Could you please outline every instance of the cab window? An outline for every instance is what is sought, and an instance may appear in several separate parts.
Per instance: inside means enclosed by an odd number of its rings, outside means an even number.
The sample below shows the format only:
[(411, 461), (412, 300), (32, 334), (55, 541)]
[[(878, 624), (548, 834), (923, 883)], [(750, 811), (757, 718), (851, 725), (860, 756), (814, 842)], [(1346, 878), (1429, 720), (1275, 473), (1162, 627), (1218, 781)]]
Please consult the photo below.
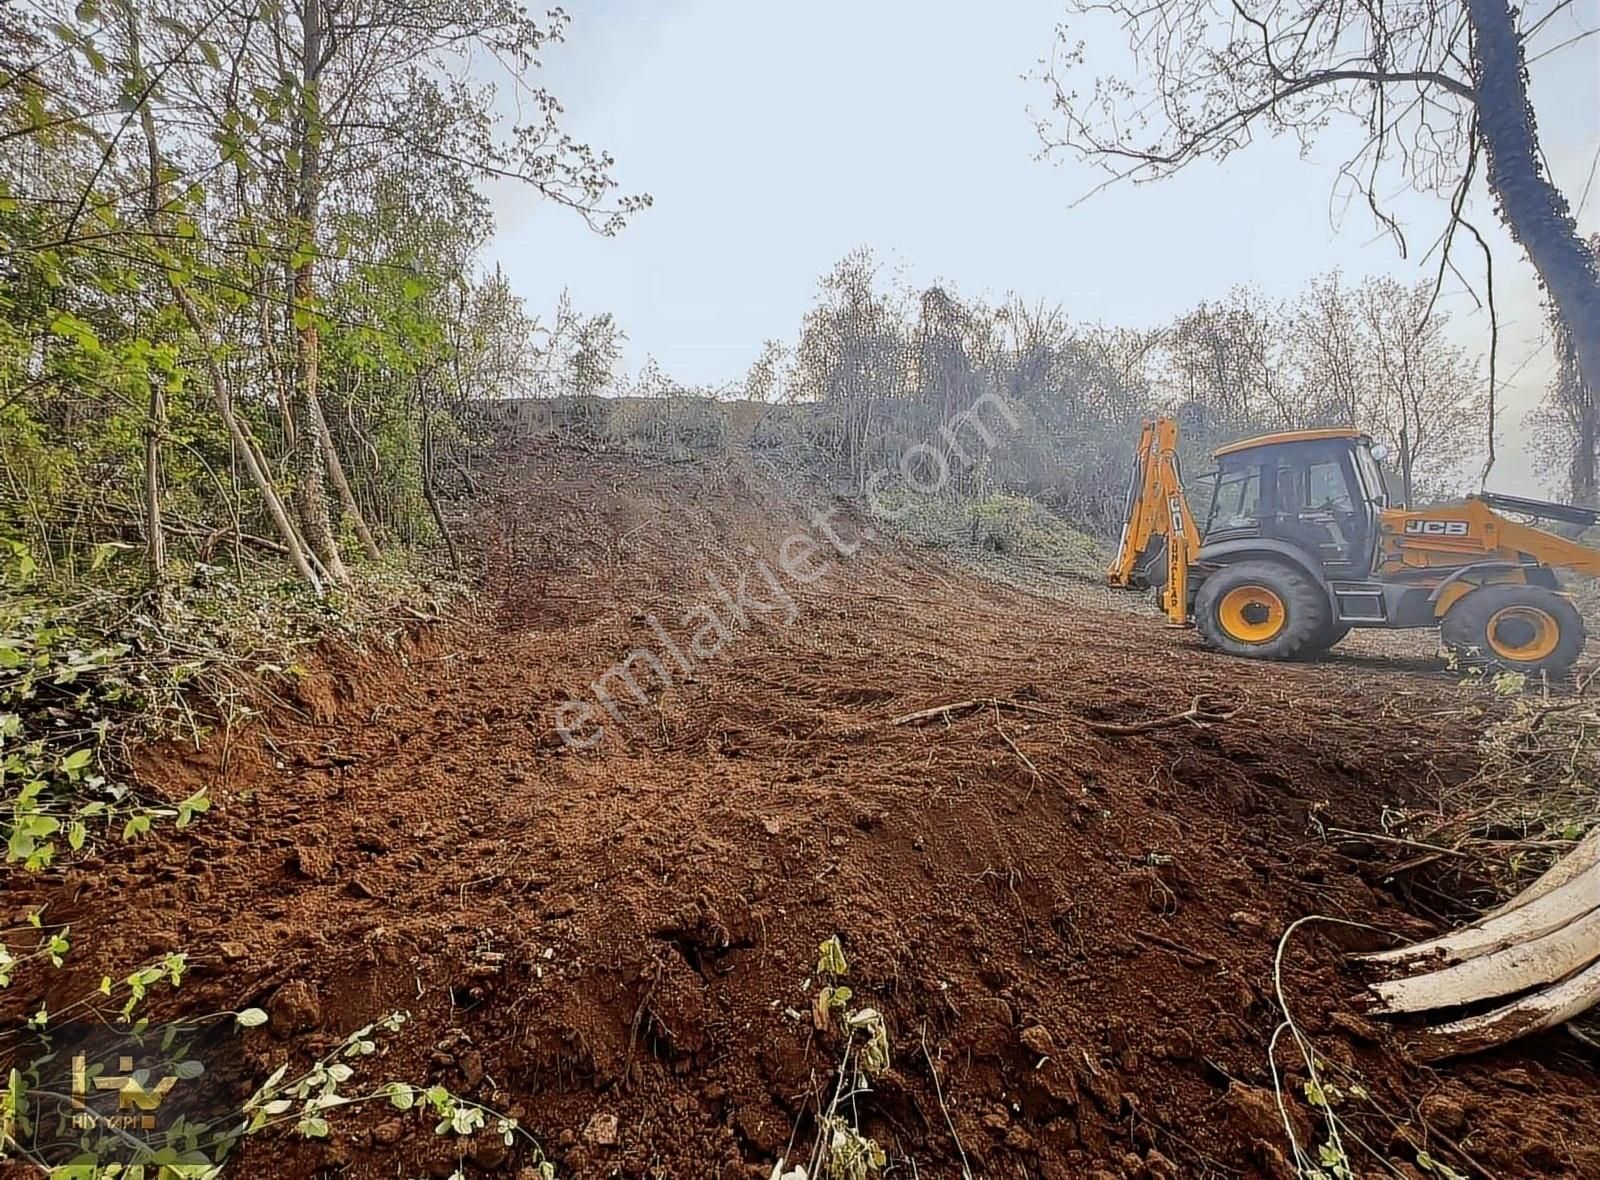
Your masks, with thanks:
[(1215, 488), (1206, 528), (1239, 528), (1257, 523), (1261, 510), (1261, 468), (1257, 465), (1224, 467), (1217, 472)]
[(1309, 508), (1314, 510), (1348, 512), (1355, 508), (1342, 463), (1335, 459), (1310, 463), (1307, 474), (1307, 500), (1295, 506)]

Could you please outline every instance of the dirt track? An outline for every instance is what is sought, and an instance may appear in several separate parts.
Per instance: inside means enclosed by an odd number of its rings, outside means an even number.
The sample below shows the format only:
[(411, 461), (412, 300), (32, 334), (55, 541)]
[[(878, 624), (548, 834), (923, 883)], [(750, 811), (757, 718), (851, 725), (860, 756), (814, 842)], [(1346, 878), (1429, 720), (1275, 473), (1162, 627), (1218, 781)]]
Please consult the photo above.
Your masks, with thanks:
[[(199, 966), (163, 1016), (260, 1004), (282, 1017), (298, 996), (306, 1031), (248, 1034), (263, 1073), (395, 1008), (414, 1019), (367, 1075), (437, 1080), (520, 1117), (570, 1176), (767, 1177), (794, 1135), (803, 1156), (840, 1043), (809, 1016), (817, 943), (839, 934), (857, 1000), (886, 1014), (895, 1064), (858, 1107), (863, 1128), (890, 1150), (893, 1176), (960, 1177), (959, 1145), (979, 1177), (1291, 1176), (1265, 1049), (1281, 1014), (1272, 991), (1272, 957), (1289, 922), (1317, 912), (1413, 935), (1432, 929), (1385, 893), (1379, 870), (1318, 839), (1315, 823), (1373, 831), (1383, 805), (1435, 792), (1471, 764), (1450, 683), (1424, 666), (1355, 653), (1312, 668), (1227, 661), (1149, 619), (1064, 604), (997, 587), (878, 539), (847, 560), (820, 546), (821, 578), (770, 612), (749, 611), (712, 659), (690, 652), (692, 608), (720, 602), (705, 573), (777, 567), (784, 543), (812, 514), (743, 469), (545, 455), (510, 470), (486, 544), (491, 616), (408, 640), (405, 659), (338, 660), (300, 685), (302, 712), (232, 747), (207, 820), (73, 879), (71, 893), (21, 881), (11, 908), (46, 900), (90, 953), (54, 985), (64, 998), (154, 952), (182, 945)], [(1334, 1070), (1358, 1076), (1371, 1094), (1340, 1113), (1397, 1162), (1416, 1159), (1406, 1137), (1468, 1175), (1600, 1177), (1600, 1080), (1576, 1043), (1554, 1036), (1474, 1064), (1423, 1070), (1358, 1017), (1360, 982), (1340, 953), (1382, 939), (1311, 925), (1289, 945), (1284, 985), (1293, 1014)], [(423, 1119), (377, 1108), (339, 1112), (330, 1145), (251, 1140), (236, 1168), (245, 1176), (448, 1174), (458, 1156)], [(568, 749), (553, 728), (553, 712), (635, 649), (655, 652), (673, 681), (586, 751)], [(222, 749), (153, 752), (144, 775), (171, 796), (218, 775)], [(1135, 722), (1183, 711), (1202, 693), (1242, 710), (1231, 722), (1116, 737), (1090, 722)], [(1293, 1053), (1278, 1054), (1303, 1147), (1320, 1141)], [(898, 725), (904, 714), (974, 698), (1001, 701)], [(619, 1118), (615, 1146), (585, 1139), (596, 1112)], [(853, 544), (859, 526), (838, 515), (835, 535)], [(513, 1176), (526, 1159), (478, 1158)], [(930, 1076), (936, 1062), (954, 1138)]]

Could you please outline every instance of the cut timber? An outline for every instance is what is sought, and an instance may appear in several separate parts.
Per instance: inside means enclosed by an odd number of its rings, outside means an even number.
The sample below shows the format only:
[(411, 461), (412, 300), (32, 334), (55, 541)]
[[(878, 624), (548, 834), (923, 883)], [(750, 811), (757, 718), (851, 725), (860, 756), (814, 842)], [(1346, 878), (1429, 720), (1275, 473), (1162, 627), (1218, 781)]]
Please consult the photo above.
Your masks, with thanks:
[(1600, 1003), (1600, 962), (1595, 962), (1581, 972), (1554, 986), (1488, 1012), (1430, 1029), (1418, 1050), (1423, 1059), (1436, 1060), (1479, 1052), (1529, 1034), (1547, 1030), (1574, 1018)]
[(1522, 906), (1463, 929), (1428, 941), (1364, 956), (1370, 962), (1407, 964), (1429, 956), (1455, 963), (1542, 938), (1581, 918), (1600, 905), (1600, 861), (1595, 861), (1570, 880)]
[(1578, 845), (1524, 890), (1502, 906), (1490, 913), (1489, 917), (1497, 917), (1522, 907), (1567, 883), (1600, 861), (1600, 825), (1596, 825)]
[(1600, 1004), (1600, 829), (1595, 829), (1562, 860), (1508, 904), (1475, 925), (1426, 942), (1361, 957), (1412, 971), (1409, 977), (1372, 984), (1382, 1014), (1402, 1014), (1462, 1009), (1510, 996), (1517, 997), (1496, 1008), (1422, 1030), (1413, 1050), (1422, 1058), (1434, 1060), (1479, 1052), (1563, 1023)]
[(1372, 985), (1383, 1004), (1379, 1010), (1386, 1013), (1410, 1013), (1463, 1006), (1513, 994), (1563, 979), (1600, 959), (1600, 908), (1542, 938), (1507, 948), (1502, 952), (1475, 957), (1438, 971)]

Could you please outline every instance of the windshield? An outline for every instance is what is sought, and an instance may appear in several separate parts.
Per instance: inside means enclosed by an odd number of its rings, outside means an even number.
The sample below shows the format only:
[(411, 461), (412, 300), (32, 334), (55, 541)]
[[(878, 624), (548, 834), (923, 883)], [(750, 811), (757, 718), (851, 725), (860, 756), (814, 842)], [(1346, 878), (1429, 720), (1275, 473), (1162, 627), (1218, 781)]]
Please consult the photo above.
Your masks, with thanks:
[(1364, 485), (1369, 499), (1380, 508), (1388, 505), (1387, 486), (1382, 468), (1373, 456), (1369, 447), (1365, 445), (1358, 445), (1354, 449), (1359, 477)]

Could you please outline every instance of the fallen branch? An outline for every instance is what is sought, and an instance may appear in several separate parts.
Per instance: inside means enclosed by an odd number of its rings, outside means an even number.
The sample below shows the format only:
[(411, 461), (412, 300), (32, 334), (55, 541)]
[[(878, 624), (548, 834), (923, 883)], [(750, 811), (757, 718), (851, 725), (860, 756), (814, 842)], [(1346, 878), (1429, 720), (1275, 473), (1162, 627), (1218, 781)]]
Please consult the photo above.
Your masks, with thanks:
[(1351, 840), (1377, 842), (1426, 852), (1433, 858), (1440, 856), (1449, 856), (1471, 859), (1471, 855), (1459, 849), (1378, 833), (1332, 827), (1324, 829), (1331, 835), (1345, 837), (1347, 842)]
[(1004, 742), (1031, 774), (1036, 784), (1041, 781), (1043, 777), (1037, 766), (1033, 762), (1004, 730), (1000, 723), (998, 705), (995, 709), (995, 729)]
[(1096, 732), (1110, 736), (1127, 736), (1190, 724), (1202, 729), (1206, 725), (1227, 721), (1237, 716), (1245, 707), (1244, 702), (1231, 708), (1220, 707), (1204, 694), (1196, 697), (1191, 707), (1180, 713), (1135, 723), (1118, 723), (1087, 721), (1086, 726)]
[(1182, 959), (1190, 961), (1190, 965), (1217, 966), (1221, 961), (1216, 957), (1197, 950), (1161, 935), (1141, 930), (1134, 930), (1135, 938), (1178, 955)]
[(951, 714), (969, 711), (987, 706), (1002, 707), (1035, 713), (1047, 716), (1057, 716), (1052, 711), (1018, 701), (989, 697), (979, 697), (954, 702), (906, 714), (890, 720), (886, 724), (893, 726), (912, 724), (939, 717), (949, 718)]

